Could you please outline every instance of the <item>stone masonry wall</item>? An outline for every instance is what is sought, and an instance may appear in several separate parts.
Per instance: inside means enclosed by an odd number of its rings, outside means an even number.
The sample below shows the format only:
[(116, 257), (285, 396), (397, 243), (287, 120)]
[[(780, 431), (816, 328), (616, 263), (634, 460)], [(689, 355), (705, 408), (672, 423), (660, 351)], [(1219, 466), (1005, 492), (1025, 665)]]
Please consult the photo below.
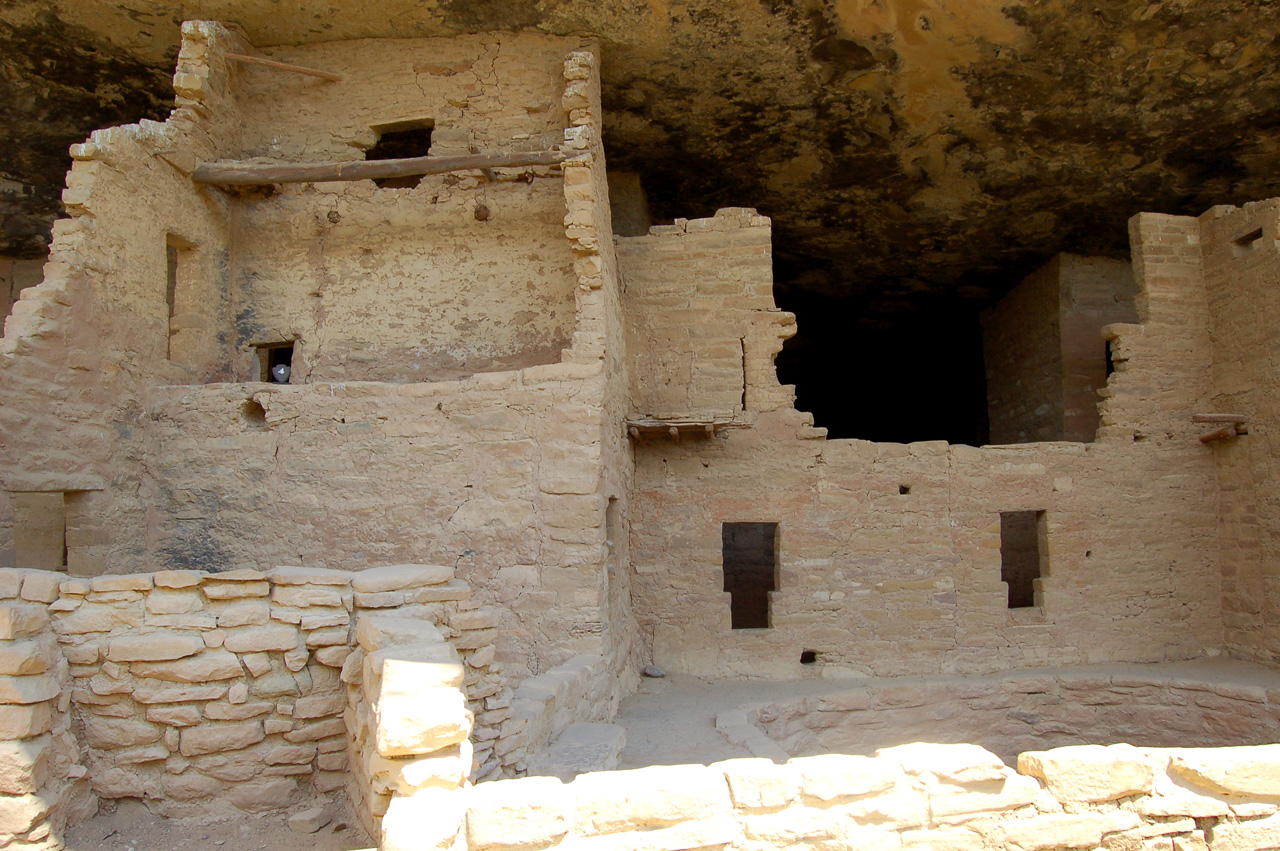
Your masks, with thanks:
[(1063, 439), (1063, 366), (1061, 349), (1060, 262), (1060, 256), (1026, 278), (996, 304), (982, 313), (983, 346), (991, 443), (997, 445)]
[[(0, 657), (16, 668), (0, 679), (6, 702), (4, 737), (6, 794), (30, 792), (44, 782), (46, 763), (73, 781), (86, 775), (65, 767), (79, 758), (88, 769), (87, 783), (100, 798), (136, 797), (167, 816), (207, 814), (230, 806), (256, 812), (289, 806), (309, 790), (328, 792), (349, 786), (366, 768), (365, 718), (347, 707), (358, 706), (366, 655), (388, 633), (430, 634), (456, 664), (457, 676), (449, 682), (467, 721), (465, 751), (454, 755), (459, 779), (502, 774), (495, 746), (502, 742), (512, 697), (495, 657), (496, 613), (470, 600), (470, 588), (447, 567), (400, 565), (355, 573), (298, 567), (224, 572), (169, 571), (78, 579), (40, 571), (0, 570), (0, 592), (20, 598), (2, 609), (15, 639)], [(39, 815), (56, 828), (85, 807), (54, 785)], [(31, 837), (31, 824), (10, 830)]]
[(65, 828), (97, 812), (97, 800), (90, 789), (88, 772), (73, 732), (71, 705), (71, 672), (59, 649), (46, 607), (58, 597), (60, 575), (46, 571), (0, 570), (0, 846), (17, 851), (61, 848)]
[(673, 225), (652, 227), (648, 236), (617, 239), (627, 301), (626, 326), (633, 413), (653, 418), (739, 418), (748, 407), (759, 410), (769, 406), (764, 399), (747, 400), (748, 394), (770, 386), (759, 378), (762, 371), (772, 369), (772, 361), (784, 339), (794, 333), (794, 317), (777, 309), (773, 301), (769, 219), (744, 208), (724, 208), (708, 219), (679, 220)]
[(1062, 439), (1083, 442), (1093, 442), (1099, 423), (1099, 390), (1107, 384), (1106, 359), (1106, 344), (1101, 333), (1103, 327), (1116, 323), (1132, 323), (1139, 320), (1134, 303), (1136, 291), (1131, 264), (1126, 261), (1068, 255), (1059, 256), (1060, 281), (1060, 325), (1063, 372), (1063, 424)]
[[(1105, 391), (1097, 442), (1030, 444), (976, 448), (931, 442), (902, 445), (819, 439), (800, 414), (785, 408), (755, 414), (751, 427), (706, 441), (646, 441), (638, 445), (631, 541), (637, 620), (656, 665), (697, 675), (785, 677), (977, 672), (1106, 661), (1152, 661), (1195, 657), (1223, 647), (1218, 577), (1218, 487), (1214, 451), (1200, 443), (1190, 415), (1209, 404), (1211, 344), (1198, 245), (1182, 219), (1143, 215), (1132, 223), (1140, 325), (1109, 325), (1117, 367)], [(778, 522), (779, 588), (771, 594), (772, 629), (732, 629), (721, 564), (722, 524), (729, 522)], [(1046, 535), (1040, 606), (1011, 610), (1000, 574), (1000, 511), (1043, 511)], [(817, 656), (814, 665), (799, 662), (806, 649)]]
[(763, 759), (737, 759), (710, 765), (658, 766), (629, 771), (581, 774), (567, 785), (552, 777), (509, 780), (453, 791), (434, 790), (395, 801), (383, 823), (383, 851), (432, 851), (438, 849), (529, 851), (558, 847), (611, 848), (640, 846), (657, 851), (713, 846), (733, 849), (848, 847), (889, 851), (1012, 849), (1129, 848), (1156, 851), (1260, 851), (1280, 844), (1280, 745), (1210, 749), (1139, 749), (1127, 745), (1070, 747), (1020, 754), (1017, 773), (988, 751), (971, 744), (913, 744), (879, 750), (874, 757), (827, 755), (793, 759), (779, 766)]
[[(1209, 411), (1247, 414), (1249, 435), (1213, 444), (1221, 489), (1221, 554), (1223, 605), (1228, 648), (1233, 655), (1273, 664), (1280, 659), (1280, 575), (1276, 567), (1280, 552), (1280, 488), (1277, 484), (1277, 447), (1271, 434), (1280, 422), (1276, 358), (1273, 341), (1280, 337), (1278, 290), (1280, 286), (1280, 252), (1277, 248), (1280, 202), (1272, 200), (1236, 208), (1216, 206), (1196, 221), (1210, 301), (1214, 355), (1214, 395)], [(1205, 432), (1215, 425), (1202, 425)]]

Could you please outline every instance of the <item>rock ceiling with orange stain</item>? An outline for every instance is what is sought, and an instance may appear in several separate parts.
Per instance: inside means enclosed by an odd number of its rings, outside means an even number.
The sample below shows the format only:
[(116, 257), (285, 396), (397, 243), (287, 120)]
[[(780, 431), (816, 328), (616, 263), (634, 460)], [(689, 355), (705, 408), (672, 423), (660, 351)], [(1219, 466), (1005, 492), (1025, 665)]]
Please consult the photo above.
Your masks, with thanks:
[(708, 215), (719, 206), (754, 206), (773, 218), (779, 297), (834, 296), (888, 313), (923, 302), (980, 305), (1057, 251), (1123, 256), (1129, 216), (1145, 210), (1183, 213), (1280, 194), (1280, 4), (1262, 0), (633, 0), (8, 0), (0, 10), (0, 253), (36, 255), (54, 217), (68, 146), (98, 126), (165, 116), (180, 19), (201, 18), (235, 22), (260, 46), (363, 37), (447, 35), (462, 32), (526, 30), (598, 40), (603, 48), (609, 167), (639, 173), (656, 219)]

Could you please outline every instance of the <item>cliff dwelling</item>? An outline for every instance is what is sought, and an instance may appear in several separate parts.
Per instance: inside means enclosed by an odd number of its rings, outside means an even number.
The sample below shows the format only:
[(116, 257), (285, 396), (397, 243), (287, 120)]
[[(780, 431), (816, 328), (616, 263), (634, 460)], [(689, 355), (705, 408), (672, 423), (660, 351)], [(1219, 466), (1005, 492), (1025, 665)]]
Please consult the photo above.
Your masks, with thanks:
[[(0, 357), (0, 848), (22, 850), (179, 844), (433, 851), (768, 849), (1260, 849), (1280, 847), (1280, 639), (1272, 521), (1280, 203), (1274, 181), (1273, 60), (1237, 13), (1201, 33), (1178, 3), (1086, 11), (959, 2), (665, 9), (667, 29), (626, 35), (632, 13), (492, 4), (410, 11), (386, 32), (381, 6), (331, 28), (247, 4), (167, 30), (167, 12), (49, 10), (24, 1), (0, 16), (8, 50), (43, 46), (46, 64), (10, 63), (6, 139), (2, 275), (10, 303)], [(1071, 84), (1095, 89), (1119, 64), (1147, 109), (1072, 128), (1072, 90), (1053, 91), (1039, 47), (1092, 63)], [(710, 51), (696, 92), (673, 77), (710, 39), (780, 47), (762, 60)], [(65, 50), (118, 89), (76, 111)], [(1203, 128), (1195, 156), (1169, 145), (1219, 111), (1258, 125), (1248, 140)], [(785, 62), (801, 29), (813, 89), (792, 84)], [(65, 162), (36, 143), (103, 118), (71, 141)], [(1132, 34), (1163, 33), (1165, 47), (1143, 53)], [(46, 178), (69, 166), (55, 201)], [(35, 107), (67, 106), (62, 126)], [(166, 60), (168, 96), (150, 78)]]

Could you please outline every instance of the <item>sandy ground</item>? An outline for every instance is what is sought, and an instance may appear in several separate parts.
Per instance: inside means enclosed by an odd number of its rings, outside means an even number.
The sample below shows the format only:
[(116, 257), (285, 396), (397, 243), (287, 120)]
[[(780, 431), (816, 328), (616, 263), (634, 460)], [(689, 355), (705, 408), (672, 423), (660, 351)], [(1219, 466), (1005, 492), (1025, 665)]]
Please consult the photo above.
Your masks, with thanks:
[[(375, 843), (352, 817), (344, 798), (311, 801), (294, 807), (286, 812), (213, 816), (178, 819), (166, 819), (151, 814), (141, 802), (130, 799), (103, 803), (97, 816), (71, 829), (65, 839), (67, 851), (178, 851), (219, 848), (238, 851), (349, 851), (375, 847)], [(332, 818), (331, 822), (314, 834), (297, 834), (288, 827), (289, 815), (315, 806), (322, 806)]]

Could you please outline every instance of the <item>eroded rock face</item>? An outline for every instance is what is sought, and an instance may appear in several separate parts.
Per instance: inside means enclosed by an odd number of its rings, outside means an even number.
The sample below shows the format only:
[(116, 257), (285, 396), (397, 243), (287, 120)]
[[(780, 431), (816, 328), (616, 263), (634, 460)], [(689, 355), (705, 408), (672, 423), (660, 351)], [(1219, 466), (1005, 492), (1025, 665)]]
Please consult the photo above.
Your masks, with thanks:
[(1119, 0), (1104, 4), (1070, 0), (994, 4), (981, 0), (696, 0), (679, 4), (586, 0), (385, 0), (371, 3), (340, 0), (294, 12), (268, 0), (162, 0), (124, 5), (15, 0), (0, 19), (0, 255), (38, 255), (57, 207), (67, 147), (97, 127), (165, 114), (180, 18), (207, 17), (240, 24), (255, 44), (523, 29), (596, 38), (603, 43), (607, 143), (611, 169), (638, 172), (656, 218), (708, 216), (719, 206), (755, 206), (773, 218), (780, 299), (808, 293), (854, 297), (871, 309), (891, 311), (932, 294), (985, 302), (1058, 250), (1119, 256), (1126, 248), (1125, 220), (1139, 210), (1185, 213), (1277, 194), (1280, 63), (1270, 45), (1280, 33), (1280, 5), (1261, 0)]

